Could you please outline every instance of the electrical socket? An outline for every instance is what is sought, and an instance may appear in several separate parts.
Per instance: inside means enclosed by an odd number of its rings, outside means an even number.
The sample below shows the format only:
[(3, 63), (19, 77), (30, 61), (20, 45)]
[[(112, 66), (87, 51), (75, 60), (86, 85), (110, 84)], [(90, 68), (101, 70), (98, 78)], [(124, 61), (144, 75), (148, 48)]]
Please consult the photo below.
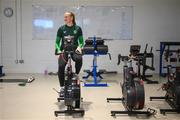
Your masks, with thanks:
[(15, 63), (18, 64), (20, 62), (17, 60), (15, 60)]
[(19, 60), (19, 64), (20, 62), (21, 64), (24, 63), (24, 60)]

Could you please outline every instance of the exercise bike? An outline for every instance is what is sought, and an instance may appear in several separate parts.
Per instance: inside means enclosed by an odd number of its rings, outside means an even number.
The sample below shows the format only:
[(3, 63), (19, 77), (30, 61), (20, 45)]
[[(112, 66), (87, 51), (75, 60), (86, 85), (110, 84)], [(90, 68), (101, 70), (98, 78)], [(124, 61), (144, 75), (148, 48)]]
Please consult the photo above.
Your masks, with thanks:
[[(170, 63), (171, 61), (171, 57), (170, 57), (172, 53), (172, 52), (176, 52), (177, 56), (176, 61), (177, 59), (177, 64), (180, 59), (180, 50), (174, 51), (170, 51), (168, 47), (168, 51), (166, 51), (166, 55), (165, 59), (166, 59), (168, 63), (167, 68), (167, 77), (168, 81), (161, 86), (163, 87), (161, 87), (163, 91), (167, 91), (166, 92), (165, 96), (162, 96), (150, 97), (150, 101), (154, 100), (163, 99), (171, 106), (171, 109), (160, 109), (160, 113), (165, 115), (167, 113), (180, 113), (180, 66), (175, 67), (171, 65)], [(173, 67), (174, 68), (175, 68), (175, 73), (174, 71)]]
[[(75, 37), (70, 36), (66, 36), (64, 40), (64, 53), (68, 55), (67, 67), (67, 71), (65, 75), (65, 81), (64, 96), (61, 96), (57, 99), (58, 101), (59, 102), (63, 100), (65, 104), (66, 107), (67, 105), (67, 109), (65, 110), (59, 111), (55, 111), (54, 113), (56, 117), (60, 114), (69, 114), (67, 115), (80, 114), (82, 116), (84, 116), (85, 112), (83, 109), (80, 109), (81, 100), (80, 80), (79, 82), (77, 75), (72, 71), (71, 58), (72, 60), (71, 55), (75, 53), (75, 49), (74, 42), (73, 44), (74, 38)], [(76, 53), (76, 54), (80, 54), (78, 53)]]
[[(130, 115), (145, 114), (148, 116), (149, 116), (156, 113), (156, 111), (150, 108), (147, 109), (147, 111), (137, 111), (144, 108), (145, 99), (144, 82), (141, 78), (140, 71), (140, 60), (143, 58), (139, 57), (135, 57), (135, 58), (131, 55), (134, 55), (138, 53), (137, 51), (134, 51), (134, 53), (131, 53), (130, 56), (121, 56), (119, 53), (118, 58), (118, 66), (120, 63), (120, 61), (122, 61), (124, 62), (123, 71), (123, 81), (122, 85), (120, 82), (120, 85), (122, 89), (122, 93), (123, 97), (121, 98), (107, 98), (107, 102), (112, 101), (122, 101), (123, 104), (126, 110), (124, 111), (111, 111), (111, 116), (115, 117), (117, 113), (118, 114), (126, 114)], [(138, 69), (138, 73), (137, 73), (133, 70), (132, 63), (132, 61), (135, 59), (137, 61)]]

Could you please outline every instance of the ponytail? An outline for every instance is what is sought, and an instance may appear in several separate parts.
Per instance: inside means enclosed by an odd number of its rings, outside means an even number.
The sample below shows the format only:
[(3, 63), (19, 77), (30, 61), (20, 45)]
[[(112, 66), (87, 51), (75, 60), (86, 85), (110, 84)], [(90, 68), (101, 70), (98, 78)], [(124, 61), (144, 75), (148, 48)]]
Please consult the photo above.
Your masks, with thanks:
[(75, 14), (71, 12), (71, 16), (73, 17), (73, 21), (72, 21), (74, 25), (76, 25), (75, 16)]

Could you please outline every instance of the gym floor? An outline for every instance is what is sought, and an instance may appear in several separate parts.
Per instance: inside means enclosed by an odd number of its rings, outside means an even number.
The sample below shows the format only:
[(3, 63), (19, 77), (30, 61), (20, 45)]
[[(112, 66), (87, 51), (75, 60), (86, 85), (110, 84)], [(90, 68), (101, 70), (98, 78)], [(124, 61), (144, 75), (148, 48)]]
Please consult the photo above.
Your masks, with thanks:
[[(148, 118), (145, 118), (145, 116), (133, 116), (129, 117), (128, 115), (119, 115), (115, 118), (111, 117), (110, 112), (112, 110), (124, 110), (123, 106), (120, 102), (112, 103), (107, 103), (106, 100), (107, 97), (121, 97), (121, 88), (119, 87), (119, 83), (122, 78), (122, 74), (112, 75), (104, 75), (103, 81), (108, 83), (109, 87), (84, 87), (82, 82), (82, 93), (83, 101), (82, 106), (85, 110), (85, 116), (82, 118), (75, 116), (74, 117), (70, 116), (64, 116), (64, 115), (56, 117), (54, 115), (54, 110), (65, 109), (63, 103), (58, 103), (57, 100), (58, 94), (52, 89), (55, 88), (59, 91), (59, 85), (58, 81), (57, 76), (51, 76), (39, 74), (7, 74), (5, 78), (28, 78), (29, 76), (33, 76), (37, 79), (34, 82), (30, 83), (25, 86), (18, 86), (18, 83), (0, 83), (0, 120), (63, 120), (61, 119), (69, 120), (73, 119), (82, 120), (114, 120), (112, 119), (122, 120), (143, 119), (150, 119), (155, 120), (153, 119), (164, 120), (164, 119), (179, 120), (180, 114), (171, 114), (161, 115), (159, 112), (159, 108), (170, 108), (166, 102), (162, 101), (149, 101), (149, 96), (159, 96), (165, 93), (160, 90), (158, 91), (161, 85), (161, 84), (152, 85), (146, 84), (145, 85), (146, 99), (145, 108), (152, 108), (158, 111), (156, 115)], [(161, 83), (166, 81), (166, 78), (161, 78), (157, 75), (154, 75), (153, 79), (161, 82)]]

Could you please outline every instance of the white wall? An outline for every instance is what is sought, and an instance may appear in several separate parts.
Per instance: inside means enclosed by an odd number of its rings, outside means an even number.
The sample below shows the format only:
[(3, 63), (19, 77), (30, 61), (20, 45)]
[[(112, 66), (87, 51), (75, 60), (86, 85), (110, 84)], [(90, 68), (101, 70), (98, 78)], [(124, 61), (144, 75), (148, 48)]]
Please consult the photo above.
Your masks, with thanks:
[[(180, 4), (179, 0), (110, 0), (90, 0), (92, 1), (85, 0), (79, 1), (81, 0), (68, 0), (70, 1), (64, 0), (22, 0), (22, 23), (21, 20), (20, 0), (17, 0), (17, 19), (15, 14), (12, 18), (7, 18), (3, 16), (2, 22), (3, 54), (3, 64), (5, 67), (5, 72), (25, 72), (42, 73), (46, 68), (50, 71), (57, 71), (57, 59), (54, 55), (54, 48), (55, 40), (32, 40), (32, 4), (45, 5), (71, 5), (69, 6), (78, 5), (82, 5), (113, 6), (134, 6), (134, 12), (133, 35), (133, 41), (113, 40), (115, 41), (107, 42), (105, 43), (109, 45), (109, 50), (112, 55), (112, 61), (109, 61), (107, 56), (103, 56), (98, 58), (98, 62), (99, 68), (105, 68), (109, 70), (117, 70), (120, 72), (122, 68), (117, 66), (117, 54), (120, 53), (124, 55), (127, 55), (129, 51), (129, 46), (132, 44), (141, 44), (143, 50), (146, 43), (154, 47), (156, 72), (158, 72), (159, 64), (159, 54), (155, 50), (159, 48), (159, 41), (169, 41), (180, 40), (180, 34), (178, 34), (180, 31), (180, 17), (178, 17), (180, 12)], [(6, 7), (11, 7), (16, 11), (16, 4), (15, 0), (2, 0), (2, 10)], [(92, 56), (84, 56), (84, 61), (83, 68), (90, 68), (92, 63)], [(25, 63), (23, 64), (16, 64), (15, 62), (16, 58), (17, 60), (23, 59)], [(22, 35), (21, 33), (21, 29), (22, 27)], [(107, 58), (107, 60), (104, 59)]]
[[(180, 7), (177, 7), (177, 23), (178, 27), (177, 34), (180, 33)], [(177, 4), (178, 3), (179, 6), (180, 4), (180, 0), (178, 0)]]
[[(0, 13), (0, 61), (0, 65), (2, 65), (2, 38), (1, 38), (2, 36), (1, 33), (2, 35), (1, 31), (1, 27), (2, 23), (1, 25), (2, 18)], [(1, 3), (2, 5), (1, 0), (0, 1), (0, 7), (1, 8), (1, 7)], [(0, 12), (1, 13), (1, 10), (1, 9), (0, 10)]]

